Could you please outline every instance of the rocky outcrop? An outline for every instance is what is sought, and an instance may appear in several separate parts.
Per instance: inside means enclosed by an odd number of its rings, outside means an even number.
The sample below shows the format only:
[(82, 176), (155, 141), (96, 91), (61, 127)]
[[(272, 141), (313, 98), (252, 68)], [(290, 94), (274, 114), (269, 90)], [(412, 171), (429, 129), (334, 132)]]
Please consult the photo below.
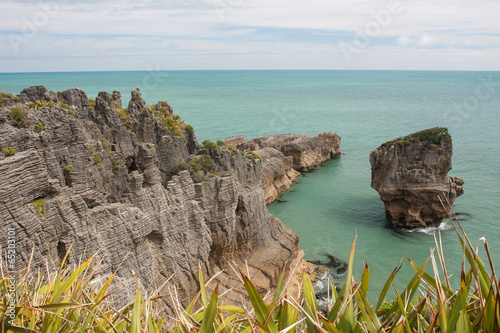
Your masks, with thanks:
[(224, 140), (223, 141), (225, 146), (232, 148), (234, 148), (240, 150), (245, 150), (246, 148), (246, 140), (244, 136), (235, 136), (233, 137), (227, 138)]
[(49, 90), (43, 86), (34, 86), (29, 88), (25, 88), (17, 97), (21, 99), (23, 103), (33, 102), (34, 103), (40, 101), (57, 102), (58, 98), (57, 94)]
[(341, 138), (335, 133), (328, 132), (319, 134), (313, 137), (308, 137), (304, 135), (277, 135), (254, 139), (247, 143), (247, 149), (253, 151), (258, 151), (264, 148), (269, 147), (274, 148), (282, 152), (285, 156), (289, 156), (293, 158), (293, 168), (298, 171), (310, 171), (325, 164), (333, 158), (340, 156), (341, 152), (340, 147)]
[(372, 181), (371, 185), (379, 194), (385, 205), (386, 215), (393, 225), (398, 227), (413, 228), (425, 227), (439, 223), (447, 216), (447, 209), (443, 208), (438, 196), (446, 203), (445, 198), (451, 203), (464, 192), (462, 179), (448, 176), (448, 172), (452, 166), (452, 142), (451, 137), (446, 128), (432, 128), (384, 143), (370, 154), (370, 161), (372, 168)]
[(251, 151), (257, 154), (262, 160), (262, 187), (264, 191), (266, 203), (270, 203), (276, 200), (279, 194), (288, 190), (296, 178), (300, 176), (300, 171), (310, 171), (326, 163), (341, 154), (340, 145), (340, 138), (337, 134), (331, 133), (323, 133), (313, 137), (309, 137), (305, 135), (276, 135), (254, 139), (247, 143), (243, 136), (231, 137), (224, 140), (224, 146), (239, 150), (243, 152)]
[[(0, 159), (0, 244), (6, 244), (7, 228), (15, 228), (18, 247), (17, 265), (20, 269), (28, 263), (32, 247), (34, 251), (33, 267), (57, 267), (70, 245), (69, 264), (78, 263), (81, 257), (88, 257), (100, 250), (104, 257), (97, 275), (107, 277), (122, 264), (115, 281), (123, 285), (122, 293), (135, 291), (132, 270), (136, 273), (143, 291), (151, 291), (161, 286), (159, 294), (169, 294), (164, 282), (169, 279), (176, 287), (183, 303), (195, 295), (198, 287), (197, 269), (199, 264), (207, 277), (223, 269), (216, 279), (226, 288), (241, 285), (228, 264), (247, 265), (253, 280), (260, 290), (272, 290), (282, 268), (300, 260), (298, 236), (267, 211), (261, 187), (263, 164), (257, 159), (224, 149), (200, 151), (194, 132), (183, 123), (166, 102), (160, 102), (154, 106), (147, 106), (138, 90), (134, 90), (127, 108), (123, 108), (120, 92), (100, 93), (95, 100), (89, 100), (83, 90), (73, 89), (57, 94), (40, 87), (24, 89), (12, 106), (0, 107), (0, 151), (5, 150)], [(236, 299), (239, 291), (236, 287), (225, 299), (229, 301)], [(165, 308), (169, 308), (169, 298), (165, 298)], [(37, 103), (36, 107), (28, 106), (28, 102)], [(122, 294), (122, 301), (130, 295)]]

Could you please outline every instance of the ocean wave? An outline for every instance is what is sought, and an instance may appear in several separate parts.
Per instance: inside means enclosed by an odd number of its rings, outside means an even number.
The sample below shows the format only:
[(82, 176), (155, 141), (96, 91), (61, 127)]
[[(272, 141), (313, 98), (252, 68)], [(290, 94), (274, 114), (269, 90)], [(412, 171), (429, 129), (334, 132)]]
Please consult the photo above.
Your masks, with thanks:
[(443, 231), (450, 230), (453, 228), (451, 224), (447, 221), (443, 221), (439, 226), (435, 226), (417, 229), (408, 230), (404, 230), (411, 233), (416, 232), (424, 233), (429, 235), (433, 235), (436, 231)]

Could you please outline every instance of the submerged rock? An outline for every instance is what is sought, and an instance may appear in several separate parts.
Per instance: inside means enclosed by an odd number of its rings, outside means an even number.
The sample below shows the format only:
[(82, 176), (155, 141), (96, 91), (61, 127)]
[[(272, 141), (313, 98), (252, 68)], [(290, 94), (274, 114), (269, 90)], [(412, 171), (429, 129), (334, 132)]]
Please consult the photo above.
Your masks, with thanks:
[(385, 205), (385, 211), (388, 218), (395, 227), (419, 228), (437, 224), (447, 217), (447, 209), (443, 208), (438, 196), (446, 203), (446, 198), (452, 204), (456, 198), (464, 193), (462, 178), (448, 176), (448, 171), (451, 170), (453, 149), (451, 136), (446, 128), (435, 127), (384, 143), (370, 154), (370, 161), (372, 168), (372, 181), (371, 185), (379, 194)]

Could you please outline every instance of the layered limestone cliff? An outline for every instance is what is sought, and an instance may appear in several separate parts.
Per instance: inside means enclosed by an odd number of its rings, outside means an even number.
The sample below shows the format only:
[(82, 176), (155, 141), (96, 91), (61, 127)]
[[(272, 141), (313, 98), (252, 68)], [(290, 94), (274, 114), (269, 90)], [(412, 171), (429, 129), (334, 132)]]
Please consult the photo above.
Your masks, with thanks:
[(372, 168), (372, 186), (379, 194), (385, 205), (386, 215), (393, 225), (398, 227), (413, 228), (425, 227), (439, 223), (447, 216), (447, 209), (443, 208), (438, 196), (446, 203), (446, 197), (452, 204), (457, 197), (464, 193), (462, 178), (448, 176), (448, 172), (452, 166), (452, 139), (446, 128), (432, 128), (384, 143), (370, 154), (370, 161)]
[(337, 134), (331, 133), (323, 133), (313, 137), (309, 137), (305, 135), (276, 135), (254, 139), (247, 143), (243, 136), (232, 137), (224, 140), (224, 145), (242, 151), (253, 151), (262, 159), (262, 187), (264, 191), (266, 203), (270, 203), (276, 200), (279, 194), (289, 190), (295, 179), (300, 176), (300, 171), (310, 171), (326, 163), (341, 154), (340, 145), (340, 138)]
[[(223, 149), (201, 151), (191, 126), (185, 125), (165, 101), (152, 106), (146, 105), (138, 90), (132, 91), (130, 103), (123, 109), (120, 92), (101, 92), (95, 100), (89, 100), (83, 91), (74, 88), (57, 94), (39, 85), (26, 89), (16, 97), (6, 93), (0, 96), (0, 161), (0, 244), (6, 244), (7, 228), (15, 229), (18, 247), (17, 265), (21, 268), (29, 262), (32, 247), (34, 251), (33, 267), (56, 268), (70, 246), (69, 263), (76, 263), (100, 250), (104, 257), (97, 275), (107, 277), (120, 266), (115, 281), (123, 285), (123, 293), (135, 291), (132, 270), (137, 274), (142, 289), (147, 292), (164, 285), (159, 294), (169, 294), (164, 282), (168, 279), (177, 286), (181, 300), (186, 301), (196, 294), (198, 284), (197, 271), (199, 264), (207, 277), (223, 269), (216, 279), (226, 288), (241, 285), (228, 264), (247, 265), (253, 280), (260, 290), (272, 290), (282, 268), (300, 260), (298, 236), (267, 211), (261, 185), (263, 164), (257, 159)], [(237, 299), (238, 288), (226, 295), (226, 300)], [(122, 301), (130, 295), (122, 294)], [(168, 309), (168, 298), (164, 304)]]
[(285, 156), (289, 156), (293, 158), (293, 168), (298, 171), (310, 171), (325, 164), (333, 158), (341, 155), (340, 144), (341, 139), (336, 133), (326, 132), (317, 135), (313, 137), (309, 137), (305, 135), (275, 135), (262, 138), (253, 139), (247, 143), (247, 149), (254, 151), (258, 151), (264, 148), (269, 147), (274, 148), (282, 152)]
[(267, 147), (255, 152), (262, 160), (262, 186), (264, 193), (266, 204), (270, 203), (276, 200), (279, 194), (289, 190), (292, 184), (301, 174), (293, 168), (293, 158), (284, 155), (279, 151), (271, 147)]

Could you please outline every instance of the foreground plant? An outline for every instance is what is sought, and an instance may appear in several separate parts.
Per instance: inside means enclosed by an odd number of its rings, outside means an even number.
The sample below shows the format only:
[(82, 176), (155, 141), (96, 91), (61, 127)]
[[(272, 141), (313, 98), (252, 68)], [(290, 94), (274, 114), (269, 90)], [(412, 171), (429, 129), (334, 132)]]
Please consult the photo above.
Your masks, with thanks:
[[(368, 298), (370, 271), (367, 263), (359, 281), (355, 281), (352, 270), (356, 243), (355, 239), (351, 250), (346, 282), (339, 293), (333, 284), (327, 301), (327, 310), (320, 310), (310, 278), (307, 274), (303, 274), (301, 296), (296, 298), (286, 294), (287, 286), (284, 282), (285, 271), (281, 273), (274, 297), (262, 297), (252, 283), (247, 274), (240, 270), (239, 275), (248, 294), (247, 303), (242, 306), (221, 305), (218, 285), (209, 297), (203, 274), (199, 268), (200, 290), (186, 308), (179, 302), (175, 289), (171, 294), (171, 302), (175, 318), (157, 319), (151, 315), (152, 298), (144, 298), (138, 286), (132, 303), (120, 310), (115, 310), (107, 300), (114, 291), (109, 291), (114, 275), (97, 291), (93, 291), (89, 284), (95, 270), (90, 268), (95, 255), (72, 272), (64, 268), (65, 257), (58, 272), (47, 283), (41, 276), (31, 280), (28, 275), (29, 267), (16, 285), (17, 298), (15, 306), (15, 316), (12, 322), (9, 316), (12, 304), (5, 295), (9, 292), (8, 277), (2, 274), (0, 313), (1, 332), (11, 331), (16, 332), (159, 332), (163, 330), (178, 333), (199, 332), (203, 333), (250, 332), (280, 333), (291, 332), (331, 333), (348, 332), (496, 332), (500, 331), (500, 299), (499, 286), (487, 241), (483, 239), (491, 273), (476, 252), (450, 207), (454, 219), (450, 216), (464, 253), (459, 286), (454, 291), (450, 283), (443, 254), (440, 236), (435, 238), (436, 248), (421, 266), (408, 259), (415, 272), (402, 293), (395, 289), (396, 297), (390, 302), (385, 301), (388, 292), (401, 267), (401, 263), (391, 272), (375, 304), (371, 304)], [(431, 268), (433, 275), (427, 273)]]
[[(458, 289), (454, 291), (450, 283), (443, 254), (440, 235), (435, 238), (436, 248), (421, 266), (408, 259), (415, 272), (404, 290), (400, 292), (394, 288), (397, 296), (390, 302), (385, 301), (388, 292), (402, 265), (401, 263), (391, 272), (375, 304), (370, 303), (367, 296), (370, 279), (370, 270), (366, 263), (360, 282), (354, 280), (352, 271), (356, 241), (354, 240), (350, 256), (346, 282), (339, 293), (332, 284), (331, 295), (327, 300), (328, 311), (324, 312), (319, 309), (315, 293), (308, 275), (304, 273), (302, 281), (302, 296), (298, 299), (288, 296), (283, 296), (283, 272), (280, 278), (276, 293), (271, 302), (266, 303), (245, 273), (239, 271), (248, 294), (248, 300), (254, 309), (248, 310), (234, 306), (219, 306), (217, 287), (208, 303), (203, 277), (200, 270), (200, 293), (185, 310), (177, 309), (178, 317), (169, 329), (175, 332), (267, 332), (274, 333), (297, 332), (371, 332), (498, 332), (500, 328), (500, 298), (499, 287), (487, 241), (483, 239), (491, 274), (474, 248), (448, 203), (454, 217), (450, 217), (464, 252), (464, 259), (461, 269), (461, 277)], [(203, 302), (202, 308), (193, 314), (193, 305), (201, 294)], [(425, 271), (432, 268), (433, 277)], [(445, 278), (441, 281), (440, 272)]]
[(155, 319), (151, 314), (151, 301), (144, 298), (138, 286), (134, 302), (119, 310), (115, 310), (111, 303), (107, 301), (115, 290), (109, 290), (116, 272), (106, 281), (100, 289), (92, 288), (90, 284), (99, 263), (92, 265), (95, 260), (96, 254), (72, 271), (65, 267), (69, 249), (57, 272), (45, 278), (41, 273), (35, 278), (30, 278), (30, 264), (17, 278), (5, 275), (4, 265), (1, 266), (2, 280), (0, 284), (0, 292), (2, 296), (0, 303), (0, 332), (145, 332), (160, 332), (164, 321)]

